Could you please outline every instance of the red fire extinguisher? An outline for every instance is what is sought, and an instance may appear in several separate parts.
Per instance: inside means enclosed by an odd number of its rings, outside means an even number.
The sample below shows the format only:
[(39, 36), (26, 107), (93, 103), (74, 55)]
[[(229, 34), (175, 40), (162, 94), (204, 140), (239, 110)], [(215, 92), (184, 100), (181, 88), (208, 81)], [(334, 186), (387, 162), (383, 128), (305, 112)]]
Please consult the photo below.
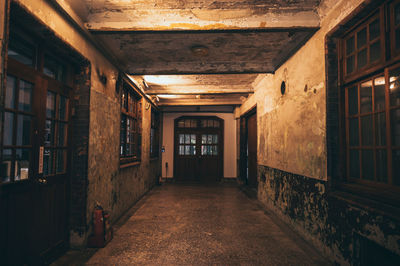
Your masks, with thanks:
[(110, 216), (107, 212), (103, 211), (103, 208), (98, 204), (97, 204), (93, 212), (93, 233), (88, 239), (88, 246), (91, 247), (103, 247), (112, 239), (113, 235), (113, 230), (111, 226), (110, 225)]
[(93, 229), (94, 235), (95, 237), (99, 237), (104, 236), (104, 225), (103, 212), (103, 208), (102, 210), (101, 206), (97, 205), (93, 213), (93, 221), (94, 231)]

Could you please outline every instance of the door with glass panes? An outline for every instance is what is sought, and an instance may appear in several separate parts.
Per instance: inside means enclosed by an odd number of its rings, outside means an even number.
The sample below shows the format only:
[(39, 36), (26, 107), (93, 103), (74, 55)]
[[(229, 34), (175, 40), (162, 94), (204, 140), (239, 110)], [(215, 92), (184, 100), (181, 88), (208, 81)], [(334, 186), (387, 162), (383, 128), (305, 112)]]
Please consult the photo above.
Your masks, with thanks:
[(180, 181), (191, 181), (212, 182), (219, 181), (223, 174), (223, 120), (216, 117), (182, 117), (175, 120), (175, 136), (174, 177)]
[(9, 56), (7, 70), (7, 84), (5, 94), (4, 123), (2, 140), (3, 144), (0, 173), (0, 211), (7, 219), (1, 219), (0, 242), (2, 261), (19, 264), (44, 262), (55, 253), (66, 248), (68, 236), (67, 225), (67, 177), (69, 113), (69, 101), (71, 89), (54, 78), (51, 67), (40, 72), (18, 60)]

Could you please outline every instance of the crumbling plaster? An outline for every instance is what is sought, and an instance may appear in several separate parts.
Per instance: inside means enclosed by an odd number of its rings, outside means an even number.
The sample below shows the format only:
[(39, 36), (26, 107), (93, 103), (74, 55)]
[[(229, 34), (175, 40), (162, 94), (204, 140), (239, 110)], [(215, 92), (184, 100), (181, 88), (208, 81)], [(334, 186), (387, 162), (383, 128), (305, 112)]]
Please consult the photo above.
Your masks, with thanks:
[[(86, 226), (90, 229), (93, 209), (97, 201), (107, 209), (111, 211), (112, 219), (116, 219), (147, 191), (154, 185), (159, 167), (158, 160), (154, 160), (150, 163), (148, 149), (149, 151), (150, 109), (143, 112), (143, 129), (142, 162), (139, 166), (121, 169), (119, 164), (120, 112), (119, 95), (116, 91), (116, 83), (119, 71), (81, 34), (45, 0), (18, 0), (17, 2), (53, 31), (56, 36), (72, 47), (90, 62), (91, 67), (90, 106), (88, 173), (88, 192), (86, 212)], [(83, 245), (85, 236), (71, 231), (71, 239), (72, 245)], [(107, 78), (105, 83), (101, 81), (101, 75)]]
[[(292, 173), (327, 181), (326, 126), (326, 98), (325, 75), (325, 37), (327, 33), (364, 1), (358, 0), (341, 0), (333, 7), (331, 2), (321, 6), (319, 11), (322, 16), (321, 27), (310, 40), (279, 68), (274, 74), (260, 75), (253, 84), (255, 93), (241, 106), (240, 113), (243, 114), (257, 103), (258, 131), (258, 164), (265, 165)], [(282, 96), (280, 89), (282, 80), (286, 83), (286, 92)]]

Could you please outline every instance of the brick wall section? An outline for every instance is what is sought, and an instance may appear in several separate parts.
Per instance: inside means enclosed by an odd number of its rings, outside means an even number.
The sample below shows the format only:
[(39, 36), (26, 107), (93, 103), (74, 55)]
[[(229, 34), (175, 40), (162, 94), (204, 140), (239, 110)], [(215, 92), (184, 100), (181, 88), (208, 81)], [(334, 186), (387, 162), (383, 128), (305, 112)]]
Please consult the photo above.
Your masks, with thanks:
[(80, 73), (76, 77), (73, 104), (72, 127), (72, 152), (70, 186), (70, 191), (71, 195), (70, 200), (70, 230), (74, 233), (82, 237), (83, 237), (87, 229), (86, 226), (86, 207), (88, 180), (88, 152), (89, 124), (90, 84), (90, 66), (87, 65), (82, 67)]

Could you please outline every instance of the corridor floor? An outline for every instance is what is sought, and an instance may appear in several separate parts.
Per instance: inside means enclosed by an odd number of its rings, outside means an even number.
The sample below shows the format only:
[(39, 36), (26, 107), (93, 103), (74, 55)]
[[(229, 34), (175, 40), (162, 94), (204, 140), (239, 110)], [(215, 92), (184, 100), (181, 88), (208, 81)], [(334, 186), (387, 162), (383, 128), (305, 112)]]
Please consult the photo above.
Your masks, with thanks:
[(211, 186), (203, 185), (166, 184), (157, 187), (147, 194), (130, 212), (133, 213), (123, 225), (116, 230), (113, 240), (104, 248), (97, 251), (85, 264), (90, 265), (327, 265), (327, 261), (318, 254), (315, 250), (272, 215), (268, 214), (257, 204), (256, 200), (249, 198), (234, 185), (215, 185)]

